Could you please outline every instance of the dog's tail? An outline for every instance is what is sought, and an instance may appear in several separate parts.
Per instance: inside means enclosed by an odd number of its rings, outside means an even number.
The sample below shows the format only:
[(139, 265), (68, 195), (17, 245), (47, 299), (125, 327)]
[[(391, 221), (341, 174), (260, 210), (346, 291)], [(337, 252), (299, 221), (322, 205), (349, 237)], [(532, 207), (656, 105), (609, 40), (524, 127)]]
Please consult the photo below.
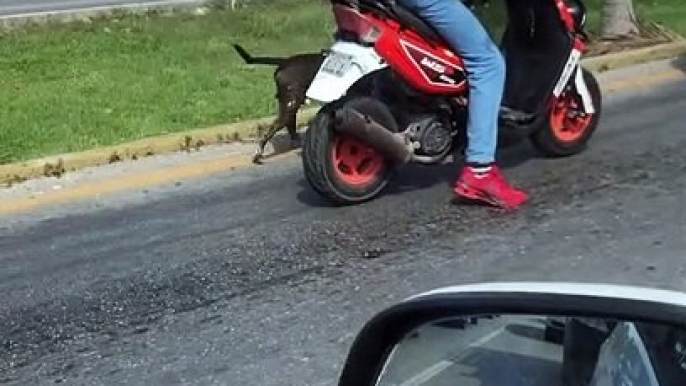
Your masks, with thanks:
[(282, 57), (254, 57), (247, 52), (243, 47), (238, 44), (233, 44), (234, 49), (235, 49), (244, 61), (248, 64), (259, 64), (276, 66), (281, 64), (286, 58)]

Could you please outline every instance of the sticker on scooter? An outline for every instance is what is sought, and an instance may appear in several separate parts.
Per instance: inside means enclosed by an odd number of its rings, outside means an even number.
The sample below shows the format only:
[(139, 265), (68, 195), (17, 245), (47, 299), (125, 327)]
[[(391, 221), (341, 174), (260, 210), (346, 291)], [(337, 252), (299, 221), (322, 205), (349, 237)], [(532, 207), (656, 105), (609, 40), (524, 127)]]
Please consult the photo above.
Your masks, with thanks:
[(322, 68), (322, 71), (333, 75), (337, 77), (343, 77), (349, 70), (352, 65), (353, 61), (353, 56), (336, 52), (332, 52), (327, 58), (325, 63)]

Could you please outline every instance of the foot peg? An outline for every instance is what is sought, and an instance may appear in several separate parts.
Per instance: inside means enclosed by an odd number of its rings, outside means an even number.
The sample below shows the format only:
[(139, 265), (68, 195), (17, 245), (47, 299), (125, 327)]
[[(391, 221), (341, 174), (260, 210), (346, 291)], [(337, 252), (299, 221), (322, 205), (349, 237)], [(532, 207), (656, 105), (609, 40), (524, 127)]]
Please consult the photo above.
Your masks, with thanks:
[(534, 114), (528, 113), (521, 111), (512, 109), (508, 107), (502, 106), (500, 109), (500, 119), (505, 121), (510, 122), (517, 124), (522, 124), (531, 123), (535, 119), (536, 115)]

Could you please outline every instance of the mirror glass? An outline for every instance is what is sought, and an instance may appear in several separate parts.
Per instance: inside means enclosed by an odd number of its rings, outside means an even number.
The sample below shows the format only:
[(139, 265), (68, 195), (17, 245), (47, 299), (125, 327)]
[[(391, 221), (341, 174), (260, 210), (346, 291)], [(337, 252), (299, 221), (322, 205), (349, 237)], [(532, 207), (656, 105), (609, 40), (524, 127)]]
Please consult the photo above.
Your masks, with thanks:
[(497, 315), (467, 317), (439, 320), (421, 326), (403, 338), (390, 353), (378, 379), (378, 386), (627, 386), (686, 386), (686, 331), (667, 325), (650, 324), (625, 320), (614, 320), (536, 315)]

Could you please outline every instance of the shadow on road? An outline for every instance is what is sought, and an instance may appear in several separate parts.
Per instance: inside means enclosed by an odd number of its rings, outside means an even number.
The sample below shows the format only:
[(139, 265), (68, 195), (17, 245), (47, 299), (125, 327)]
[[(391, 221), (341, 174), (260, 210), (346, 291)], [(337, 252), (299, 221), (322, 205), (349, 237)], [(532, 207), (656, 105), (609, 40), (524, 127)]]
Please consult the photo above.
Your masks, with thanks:
[(671, 63), (674, 68), (679, 70), (685, 73), (686, 75), (686, 55), (681, 55), (674, 59), (673, 59)]
[[(463, 163), (450, 161), (444, 164), (431, 166), (427, 165), (411, 164), (403, 166), (383, 192), (381, 196), (395, 195), (417, 190), (427, 189), (439, 184), (444, 184), (446, 189), (450, 189)], [(504, 169), (516, 167), (537, 156), (527, 140), (515, 145), (509, 144), (500, 148), (498, 152), (499, 165)], [(332, 207), (334, 206), (313, 191), (304, 176), (297, 182), (302, 189), (297, 195), (297, 199), (302, 203), (314, 207)], [(462, 159), (457, 152), (458, 159)]]
[(513, 384), (512, 380), (518, 380), (517, 384), (525, 384), (529, 386), (542, 386), (559, 385), (561, 376), (561, 363), (556, 359), (559, 355), (558, 350), (537, 346), (530, 346), (518, 347), (516, 342), (509, 351), (480, 347), (468, 350), (468, 354), (454, 362), (458, 365), (452, 368), (450, 374), (445, 370), (439, 379), (441, 384), (456, 383), (465, 383), (485, 385), (502, 385)]
[(532, 326), (521, 324), (513, 324), (506, 326), (505, 330), (514, 335), (524, 338), (538, 341), (543, 342), (547, 342), (544, 338), (543, 331), (541, 328), (537, 328)]

